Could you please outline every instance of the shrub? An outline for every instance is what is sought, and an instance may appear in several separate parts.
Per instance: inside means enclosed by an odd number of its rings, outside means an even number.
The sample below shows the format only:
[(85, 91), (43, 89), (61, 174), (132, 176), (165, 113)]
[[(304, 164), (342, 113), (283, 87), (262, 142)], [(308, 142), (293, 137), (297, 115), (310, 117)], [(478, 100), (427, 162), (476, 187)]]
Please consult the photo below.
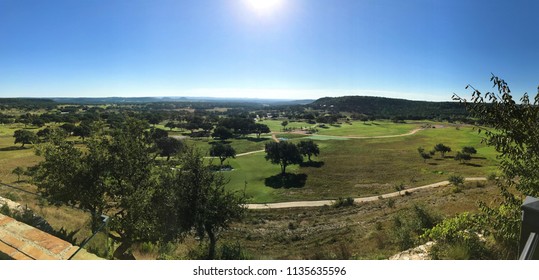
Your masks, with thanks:
[(448, 179), (449, 182), (455, 186), (460, 186), (464, 184), (464, 177), (463, 177), (459, 175), (451, 175)]
[(436, 243), (431, 250), (431, 257), (434, 259), (486, 259), (490, 256), (484, 242), (479, 238), (478, 223), (477, 217), (468, 213), (463, 213), (449, 219), (446, 219), (431, 229), (427, 230), (421, 237), (436, 241)]
[(355, 203), (354, 199), (351, 197), (344, 198), (340, 197), (338, 199), (333, 202), (332, 206), (336, 208), (351, 206), (353, 206)]
[(15, 201), (19, 201), (21, 200), (20, 196), (15, 193), (11, 192), (9, 192), (5, 194), (4, 197), (10, 200)]

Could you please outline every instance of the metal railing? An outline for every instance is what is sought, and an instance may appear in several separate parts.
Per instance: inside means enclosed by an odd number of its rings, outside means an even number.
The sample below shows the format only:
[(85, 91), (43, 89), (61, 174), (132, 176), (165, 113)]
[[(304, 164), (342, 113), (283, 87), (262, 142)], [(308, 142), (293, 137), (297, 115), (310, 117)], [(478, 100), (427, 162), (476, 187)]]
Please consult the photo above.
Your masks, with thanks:
[(519, 260), (539, 260), (539, 251), (536, 250), (539, 242), (539, 199), (532, 197), (526, 197), (525, 201), (521, 207), (522, 209), (522, 221), (519, 251), (520, 255)]

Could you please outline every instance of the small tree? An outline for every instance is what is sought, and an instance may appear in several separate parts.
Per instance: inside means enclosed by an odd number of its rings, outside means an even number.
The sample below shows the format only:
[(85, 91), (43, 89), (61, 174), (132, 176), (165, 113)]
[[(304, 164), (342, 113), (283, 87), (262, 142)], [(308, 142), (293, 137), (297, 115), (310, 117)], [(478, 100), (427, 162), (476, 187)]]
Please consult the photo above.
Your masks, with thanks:
[(395, 185), (395, 190), (399, 192), (399, 196), (400, 194), (400, 192), (405, 189), (405, 187), (404, 183), (399, 183), (401, 184)]
[(287, 125), (289, 124), (289, 122), (285, 120), (285, 122), (284, 120), (281, 124), (282, 127), (283, 125), (283, 130), (285, 130)]
[(427, 153), (425, 152), (423, 147), (418, 147), (418, 149), (417, 149), (419, 154), (423, 159), (426, 164), (426, 159), (430, 159), (432, 158), (431, 153)]
[(285, 176), (286, 172), (286, 167), (291, 164), (299, 164), (303, 162), (303, 159), (300, 152), (298, 148), (295, 144), (285, 141), (278, 142), (280, 143), (275, 142), (267, 143), (265, 146), (265, 150), (266, 154), (265, 159), (269, 161), (273, 164), (279, 164), (281, 167), (281, 175)]
[(441, 153), (442, 158), (445, 158), (445, 153), (450, 152), (451, 152), (451, 148), (441, 143), (438, 143), (434, 148), (434, 150)]
[(471, 155), (467, 153), (463, 152), (458, 152), (454, 159), (460, 161), (462, 164), (464, 161), (468, 161), (471, 160)]
[(463, 177), (459, 175), (453, 175), (448, 178), (448, 181), (455, 186), (460, 186), (464, 184), (464, 177)]
[(210, 148), (210, 156), (217, 157), (220, 159), (220, 164), (221, 168), (223, 166), (223, 162), (228, 158), (235, 158), (236, 154), (236, 152), (232, 146), (228, 144), (218, 143), (217, 143)]
[(12, 174), (18, 175), (17, 176), (17, 180), (19, 183), (20, 179), (20, 176), (25, 174), (25, 172), (24, 168), (20, 167), (20, 166), (16, 167), (12, 172)]
[(302, 140), (298, 145), (299, 150), (302, 155), (304, 155), (308, 156), (309, 163), (310, 162), (311, 162), (311, 155), (318, 156), (320, 152), (318, 145), (311, 140)]
[(22, 143), (21, 149), (26, 144), (30, 144), (38, 142), (38, 138), (34, 132), (22, 129), (23, 130), (16, 130), (13, 137), (15, 138), (14, 144), (21, 143)]
[(462, 152), (467, 154), (472, 155), (477, 153), (477, 151), (474, 147), (468, 146), (466, 146), (462, 148)]

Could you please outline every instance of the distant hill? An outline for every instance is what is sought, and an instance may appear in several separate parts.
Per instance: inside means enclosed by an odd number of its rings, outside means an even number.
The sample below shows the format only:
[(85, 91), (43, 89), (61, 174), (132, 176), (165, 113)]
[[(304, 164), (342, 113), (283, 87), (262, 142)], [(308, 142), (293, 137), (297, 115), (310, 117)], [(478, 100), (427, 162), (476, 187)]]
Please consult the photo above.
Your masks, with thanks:
[(57, 104), (51, 99), (41, 98), (0, 98), (0, 109), (5, 107), (22, 108), (29, 109), (38, 108), (53, 107)]
[(284, 104), (288, 105), (303, 104), (308, 104), (315, 100), (294, 100), (272, 99), (248, 98), (228, 98), (206, 97), (100, 97), (92, 98), (84, 97), (79, 98), (53, 98), (53, 100), (60, 103), (83, 104), (93, 104), (132, 103), (130, 104), (139, 103), (153, 103), (176, 102), (200, 102), (223, 103), (252, 103), (259, 104), (280, 105)]
[(331, 112), (346, 112), (363, 114), (378, 118), (389, 118), (398, 117), (406, 119), (418, 119), (429, 118), (427, 119), (439, 118), (443, 119), (448, 118), (463, 118), (468, 116), (468, 115), (463, 105), (456, 102), (440, 102), (418, 101), (380, 97), (362, 96), (345, 96), (341, 97), (329, 97), (321, 98), (308, 105), (314, 109), (325, 110)]

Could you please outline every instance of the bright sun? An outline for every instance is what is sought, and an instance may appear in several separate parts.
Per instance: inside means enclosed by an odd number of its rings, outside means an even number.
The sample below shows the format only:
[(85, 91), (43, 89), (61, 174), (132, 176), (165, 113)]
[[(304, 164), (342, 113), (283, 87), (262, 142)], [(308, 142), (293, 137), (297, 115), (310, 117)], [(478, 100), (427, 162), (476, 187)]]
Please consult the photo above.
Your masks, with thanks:
[(283, 0), (244, 0), (248, 6), (256, 12), (262, 14), (268, 14), (274, 11), (280, 7), (283, 3)]

